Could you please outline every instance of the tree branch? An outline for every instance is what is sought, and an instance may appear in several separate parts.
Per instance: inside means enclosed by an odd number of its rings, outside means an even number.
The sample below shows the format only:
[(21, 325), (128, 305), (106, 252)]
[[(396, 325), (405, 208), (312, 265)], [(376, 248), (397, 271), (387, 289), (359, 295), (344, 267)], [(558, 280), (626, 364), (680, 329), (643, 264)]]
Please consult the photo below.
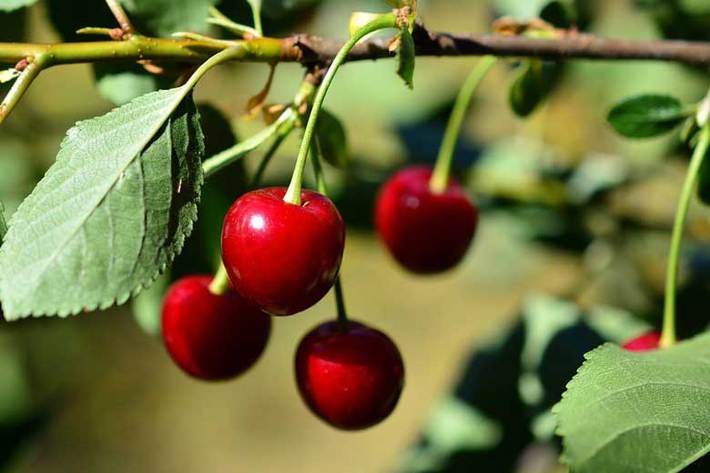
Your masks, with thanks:
[[(235, 60), (247, 62), (298, 62), (305, 65), (326, 64), (331, 61), (342, 45), (342, 41), (307, 35), (296, 35), (284, 38), (256, 38), (219, 42), (184, 39), (151, 38), (133, 34), (125, 40), (46, 44), (18, 43), (0, 43), (0, 63), (14, 64), (21, 60), (43, 55), (47, 57), (46, 66), (65, 64), (95, 62), (133, 62), (142, 60), (195, 63), (229, 46), (243, 45), (247, 54)], [(710, 43), (666, 40), (636, 41), (602, 38), (589, 34), (567, 33), (553, 39), (540, 39), (521, 36), (474, 34), (457, 34), (429, 32), (420, 26), (414, 32), (417, 56), (469, 56), (492, 55), (502, 57), (534, 57), (552, 60), (582, 59), (671, 61), (694, 65), (710, 65)], [(348, 57), (348, 61), (380, 59), (395, 56), (389, 49), (389, 40), (379, 38), (365, 41), (355, 47)]]

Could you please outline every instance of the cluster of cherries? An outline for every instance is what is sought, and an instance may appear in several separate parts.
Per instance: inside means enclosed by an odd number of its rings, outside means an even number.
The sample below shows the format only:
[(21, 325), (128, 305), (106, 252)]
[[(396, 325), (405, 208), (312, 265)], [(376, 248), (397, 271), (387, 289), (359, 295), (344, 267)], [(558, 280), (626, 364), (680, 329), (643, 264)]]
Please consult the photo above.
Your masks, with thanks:
[[(198, 275), (182, 278), (171, 287), (164, 301), (162, 320), (164, 342), (171, 357), (188, 375), (205, 380), (226, 380), (241, 374), (253, 365), (265, 349), (271, 331), (271, 316), (288, 316), (304, 311), (322, 299), (336, 281), (344, 250), (345, 225), (336, 207), (326, 196), (310, 191), (302, 191), (300, 206), (285, 201), (286, 188), (275, 187), (251, 191), (236, 200), (225, 217), (222, 233), (222, 258), (231, 286), (223, 291), (212, 290), (212, 276)], [(395, 408), (404, 384), (404, 366), (399, 350), (387, 335), (362, 323), (345, 320), (322, 322), (301, 340), (295, 355), (296, 382), (303, 400), (317, 416), (338, 429), (353, 430), (369, 427), (385, 419)], [(446, 271), (462, 260), (470, 245), (478, 222), (478, 210), (461, 186), (452, 177), (443, 192), (434, 191), (430, 184), (433, 169), (426, 166), (412, 166), (399, 171), (383, 185), (376, 202), (375, 223), (377, 233), (396, 260), (409, 271), (423, 275)], [(652, 333), (627, 342), (623, 348), (639, 351), (657, 348), (659, 335)]]
[[(212, 277), (207, 275), (190, 276), (177, 281), (166, 294), (162, 314), (163, 339), (169, 353), (178, 366), (191, 376), (207, 380), (226, 380), (241, 374), (254, 364), (263, 352), (270, 335), (272, 316), (288, 316), (305, 310), (323, 298), (336, 281), (344, 249), (345, 225), (336, 207), (327, 197), (313, 191), (302, 191), (300, 206), (285, 201), (286, 188), (276, 187), (256, 190), (245, 194), (236, 200), (225, 217), (222, 232), (222, 257), (231, 287), (221, 291), (212, 289)], [(399, 350), (387, 335), (362, 323), (341, 318), (318, 325), (301, 340), (295, 355), (295, 377), (302, 398), (317, 416), (337, 428), (352, 430), (369, 427), (385, 419), (395, 408), (404, 384), (404, 366)], [(458, 183), (451, 179), (444, 192), (432, 192), (429, 183), (433, 171), (427, 167), (409, 167), (399, 172), (384, 184), (377, 201), (375, 215), (377, 232), (397, 261), (414, 273), (437, 273), (451, 268), (462, 259), (473, 239), (479, 212)]]

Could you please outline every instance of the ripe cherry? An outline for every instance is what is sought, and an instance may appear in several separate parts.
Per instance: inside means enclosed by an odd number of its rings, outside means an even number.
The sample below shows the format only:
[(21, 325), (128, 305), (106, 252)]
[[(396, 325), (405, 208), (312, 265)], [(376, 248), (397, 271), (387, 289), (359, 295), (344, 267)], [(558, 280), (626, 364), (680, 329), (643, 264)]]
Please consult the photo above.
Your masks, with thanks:
[(210, 292), (209, 287), (212, 277), (207, 275), (196, 275), (183, 278), (173, 284), (166, 296), (162, 312), (162, 328), (164, 343), (171, 357), (180, 368), (193, 377), (208, 380), (225, 380), (241, 374), (254, 364), (263, 352), (270, 334), (271, 320), (269, 316), (250, 304), (230, 288), (224, 295), (217, 295)]
[(459, 184), (451, 177), (445, 192), (434, 193), (428, 185), (433, 171), (429, 166), (412, 166), (399, 171), (384, 184), (379, 193), (375, 209), (375, 223), (378, 234), (397, 261), (406, 268), (415, 273), (437, 273), (451, 268), (461, 261), (468, 249), (475, 232), (478, 219), (478, 210)]
[(661, 334), (656, 331), (651, 331), (625, 342), (622, 347), (626, 350), (636, 352), (646, 351), (658, 349), (660, 344)]
[(231, 281), (238, 292), (264, 311), (274, 315), (289, 315), (305, 310), (320, 300), (332, 286), (339, 270), (344, 248), (345, 230), (343, 221), (337, 209), (327, 197), (312, 191), (301, 191), (301, 205), (296, 205), (283, 201), (286, 188), (276, 187), (252, 191), (237, 199), (225, 217), (222, 233), (222, 257)]
[(345, 430), (363, 429), (378, 423), (390, 415), (397, 403), (404, 384), (404, 365), (398, 349), (391, 339), (381, 332), (356, 322), (349, 322), (346, 330), (342, 330), (337, 321), (322, 323), (306, 335), (299, 345), (295, 359), (296, 379), (300, 394), (313, 413), (332, 426)]

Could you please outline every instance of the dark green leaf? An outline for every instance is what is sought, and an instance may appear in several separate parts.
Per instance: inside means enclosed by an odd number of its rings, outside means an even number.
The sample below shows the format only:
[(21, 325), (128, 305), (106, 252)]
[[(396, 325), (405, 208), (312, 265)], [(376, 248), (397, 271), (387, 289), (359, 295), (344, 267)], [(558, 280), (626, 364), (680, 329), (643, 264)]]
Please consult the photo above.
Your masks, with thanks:
[(12, 320), (31, 315), (66, 315), (122, 303), (155, 280), (181, 249), (193, 226), (202, 183), (201, 158), (205, 150), (198, 115), (185, 87), (145, 95), (101, 117), (79, 123), (67, 133), (55, 163), (13, 216), (0, 255), (0, 295), (7, 319)]
[(607, 344), (587, 354), (585, 363), (570, 383), (562, 401), (554, 409), (558, 422), (558, 433), (564, 437), (564, 459), (576, 473), (677, 472), (710, 451), (710, 340), (710, 333), (669, 348), (645, 353), (628, 352), (615, 345)]
[(334, 115), (326, 110), (321, 110), (318, 120), (315, 136), (315, 141), (324, 160), (335, 167), (344, 168), (347, 164), (349, 160), (349, 153), (345, 129), (341, 121)]
[(413, 77), (414, 73), (416, 56), (414, 40), (411, 34), (407, 28), (402, 28), (400, 31), (400, 43), (397, 52), (398, 66), (397, 73), (404, 81), (407, 86), (411, 89), (413, 88)]
[(539, 60), (534, 59), (532, 60), (526, 60), (520, 67), (520, 72), (514, 80), (509, 91), (509, 101), (514, 112), (521, 117), (525, 117), (532, 113), (536, 108), (549, 94), (553, 89), (559, 79), (562, 69), (562, 65), (550, 63), (545, 63)]
[(710, 205), (710, 160), (706, 154), (699, 171), (698, 182), (698, 190), (697, 190), (699, 199), (705, 204)]
[(683, 122), (688, 115), (679, 101), (673, 97), (661, 95), (642, 95), (627, 99), (614, 106), (608, 115), (608, 121), (617, 132), (624, 136), (631, 138), (643, 138), (656, 136), (670, 131)]
[(573, 3), (569, 1), (555, 0), (546, 4), (541, 11), (540, 18), (553, 25), (558, 28), (571, 28), (575, 23), (576, 12)]
[(38, 0), (0, 0), (0, 11), (10, 11), (29, 6), (34, 4)]
[(121, 1), (138, 30), (142, 33), (166, 37), (177, 31), (185, 31), (205, 33), (208, 25), (205, 20), (209, 15), (209, 7), (216, 5), (219, 0), (123, 0)]

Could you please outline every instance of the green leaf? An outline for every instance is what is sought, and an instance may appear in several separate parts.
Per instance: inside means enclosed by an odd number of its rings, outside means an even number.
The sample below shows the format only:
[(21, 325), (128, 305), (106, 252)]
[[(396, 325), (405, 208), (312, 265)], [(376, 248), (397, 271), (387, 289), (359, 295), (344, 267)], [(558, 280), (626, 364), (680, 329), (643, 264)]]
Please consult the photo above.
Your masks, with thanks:
[(21, 8), (29, 6), (34, 4), (38, 0), (0, 0), (0, 11), (12, 11)]
[(710, 160), (706, 154), (699, 171), (698, 180), (698, 186), (697, 191), (699, 199), (705, 204), (710, 206)]
[(203, 177), (200, 164), (204, 149), (198, 114), (186, 87), (153, 92), (103, 116), (79, 123), (68, 132), (54, 164), (29, 197), (22, 203), (13, 217), (0, 254), (0, 298), (3, 302), (6, 318), (12, 320), (31, 315), (67, 315), (122, 303), (155, 280), (181, 249), (193, 226)]
[(397, 52), (397, 56), (398, 64), (397, 73), (404, 81), (407, 86), (411, 89), (413, 88), (413, 77), (414, 73), (416, 56), (414, 40), (408, 28), (402, 28), (400, 31), (400, 43)]
[(161, 333), (161, 316), (163, 300), (165, 294), (169, 286), (170, 280), (170, 275), (166, 272), (159, 277), (150, 287), (143, 291), (132, 300), (132, 308), (135, 321), (144, 332), (149, 335), (156, 336)]
[(161, 36), (170, 36), (173, 32), (188, 31), (202, 33), (206, 32), (208, 25), (205, 20), (209, 15), (209, 8), (217, 4), (219, 0), (121, 0), (122, 4), (140, 32), (146, 34)]
[(614, 106), (608, 115), (608, 121), (619, 134), (631, 138), (643, 138), (656, 136), (670, 131), (682, 123), (688, 114), (683, 108), (682, 103), (673, 97), (662, 95), (649, 95), (636, 96), (626, 99)]
[(554, 409), (558, 422), (558, 434), (563, 435), (564, 449), (563, 460), (577, 473), (677, 472), (710, 451), (710, 347), (710, 333), (665, 349), (642, 353), (628, 352), (615, 345), (607, 344), (587, 354), (585, 363), (571, 382), (562, 400)]
[(175, 77), (154, 75), (148, 72), (140, 65), (111, 64), (94, 64), (94, 71), (98, 91), (102, 96), (117, 105), (123, 105), (138, 97), (162, 88), (169, 88), (175, 81)]
[(344, 168), (347, 164), (349, 160), (349, 153), (345, 129), (341, 121), (334, 115), (323, 108), (320, 113), (315, 134), (315, 142), (319, 148), (321, 155), (325, 161), (334, 166), (340, 168)]
[(525, 61), (520, 67), (520, 72), (514, 80), (509, 91), (509, 101), (512, 109), (518, 116), (525, 117), (531, 114), (543, 100), (547, 97), (554, 87), (560, 75), (562, 69), (559, 64), (546, 63), (536, 59)]

